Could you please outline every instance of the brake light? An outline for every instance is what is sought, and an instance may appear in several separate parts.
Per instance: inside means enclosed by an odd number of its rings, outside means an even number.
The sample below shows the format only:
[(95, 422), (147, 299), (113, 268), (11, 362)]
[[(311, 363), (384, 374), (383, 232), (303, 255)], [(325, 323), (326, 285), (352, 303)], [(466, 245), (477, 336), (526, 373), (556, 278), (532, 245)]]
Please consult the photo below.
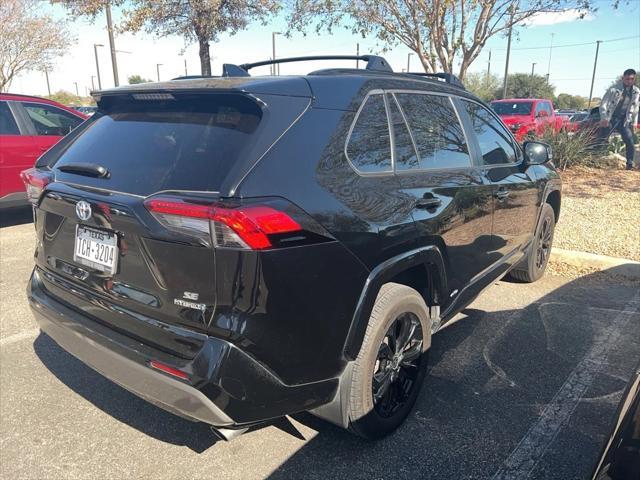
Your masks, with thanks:
[(28, 200), (32, 203), (36, 205), (44, 189), (52, 180), (50, 175), (35, 168), (31, 168), (21, 172), (20, 176), (25, 185)]
[(292, 233), (302, 231), (302, 227), (286, 213), (265, 205), (254, 205), (235, 208), (225, 208), (211, 205), (195, 204), (173, 199), (154, 198), (146, 201), (145, 206), (159, 222), (169, 229), (182, 232), (197, 237), (208, 245), (212, 243), (218, 247), (252, 249), (257, 250), (271, 248), (273, 244), (268, 235)]
[(188, 380), (188, 375), (184, 372), (175, 368), (162, 363), (155, 360), (150, 360), (149, 365), (153, 368), (162, 371), (166, 373), (184, 380)]

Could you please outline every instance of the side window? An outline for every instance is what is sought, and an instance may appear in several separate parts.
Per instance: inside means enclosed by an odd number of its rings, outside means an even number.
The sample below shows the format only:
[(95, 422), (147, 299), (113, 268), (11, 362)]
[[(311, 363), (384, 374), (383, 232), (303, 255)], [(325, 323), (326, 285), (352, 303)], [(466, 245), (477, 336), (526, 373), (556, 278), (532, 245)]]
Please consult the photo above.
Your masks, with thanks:
[(391, 150), (389, 132), (383, 94), (375, 94), (368, 97), (358, 116), (350, 136), (346, 149), (347, 156), (355, 168), (362, 173), (375, 173), (392, 172)]
[(463, 100), (467, 112), (470, 118), (479, 144), (484, 165), (493, 165), (517, 162), (518, 158), (510, 136), (508, 132), (493, 116), (489, 111), (480, 105), (469, 101)]
[(395, 165), (397, 170), (406, 170), (414, 168), (419, 168), (420, 164), (407, 126), (400, 110), (393, 96), (389, 95), (388, 97), (391, 122), (393, 126), (394, 140)]
[(547, 111), (549, 116), (552, 116), (554, 112), (553, 113), (553, 108), (551, 103), (549, 102), (545, 102), (546, 108)]
[(20, 132), (14, 118), (12, 113), (7, 103), (3, 101), (0, 101), (0, 135), (20, 135)]
[(27, 112), (36, 130), (38, 135), (64, 136), (79, 125), (83, 120), (62, 109), (50, 105), (25, 102), (21, 103)]
[(405, 115), (419, 154), (419, 169), (461, 168), (470, 166), (471, 162), (463, 130), (460, 124), (450, 101), (447, 97), (415, 93), (394, 93)]

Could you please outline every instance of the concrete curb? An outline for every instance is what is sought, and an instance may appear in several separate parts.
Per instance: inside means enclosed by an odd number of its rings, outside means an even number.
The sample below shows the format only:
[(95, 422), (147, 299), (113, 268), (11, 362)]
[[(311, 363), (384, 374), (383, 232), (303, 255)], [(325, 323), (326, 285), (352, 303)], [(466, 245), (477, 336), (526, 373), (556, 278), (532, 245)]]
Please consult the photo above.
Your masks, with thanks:
[(640, 262), (626, 259), (569, 250), (553, 247), (551, 252), (550, 261), (558, 263), (563, 263), (580, 268), (594, 268), (602, 271), (615, 268), (615, 274), (627, 277), (636, 280), (640, 280)]

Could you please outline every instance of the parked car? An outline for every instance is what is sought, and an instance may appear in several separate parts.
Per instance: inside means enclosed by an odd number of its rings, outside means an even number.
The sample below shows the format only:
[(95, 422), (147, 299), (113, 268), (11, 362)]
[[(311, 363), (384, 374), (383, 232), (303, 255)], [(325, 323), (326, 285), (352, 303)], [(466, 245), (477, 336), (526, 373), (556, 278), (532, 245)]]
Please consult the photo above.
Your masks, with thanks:
[(306, 410), (371, 440), (394, 431), (410, 413), (425, 376), (431, 337), (488, 286), (508, 273), (525, 283), (539, 279), (546, 268), (561, 203), (561, 183), (547, 145), (531, 141), (521, 147), (490, 108), (464, 89), (452, 74), (396, 74), (380, 56), (345, 57), (368, 62), (365, 70), (328, 68), (302, 76), (250, 77), (250, 69), (273, 61), (224, 67), (224, 76), (135, 85), (97, 92), (98, 112), (23, 173), (34, 209), (38, 242), (27, 296), (41, 329), (69, 352), (121, 386), (170, 411), (190, 419), (209, 423), (221, 437), (230, 438), (266, 420)]
[(571, 132), (575, 132), (579, 129), (582, 122), (588, 118), (589, 114), (588, 112), (577, 112), (569, 117), (567, 124), (566, 122), (566, 127), (567, 131)]
[(94, 114), (97, 110), (97, 106), (80, 106), (76, 108), (76, 110), (88, 116), (90, 116)]
[(20, 178), (20, 171), (32, 167), (39, 156), (85, 120), (86, 116), (51, 100), (30, 96), (11, 94), (0, 94), (0, 209), (28, 204), (23, 183)]
[(593, 480), (627, 480), (640, 478), (640, 368), (631, 379), (623, 395), (614, 419), (611, 434), (598, 460), (593, 476)]
[(522, 141), (526, 138), (541, 135), (547, 128), (551, 128), (557, 132), (564, 128), (568, 120), (556, 115), (554, 111), (552, 101), (545, 99), (504, 99), (491, 102), (491, 106), (513, 133), (518, 141)]

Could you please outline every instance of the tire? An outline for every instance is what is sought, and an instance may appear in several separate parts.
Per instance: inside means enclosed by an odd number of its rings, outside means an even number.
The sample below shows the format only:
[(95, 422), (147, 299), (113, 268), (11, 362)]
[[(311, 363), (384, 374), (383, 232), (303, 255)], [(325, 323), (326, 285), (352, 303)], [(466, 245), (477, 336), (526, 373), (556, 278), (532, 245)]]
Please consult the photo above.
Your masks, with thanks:
[(546, 270), (553, 241), (555, 226), (555, 214), (552, 207), (546, 203), (543, 206), (533, 242), (527, 255), (524, 260), (509, 273), (510, 277), (521, 282), (530, 283), (534, 282), (541, 278)]
[[(388, 283), (381, 288), (373, 308), (360, 352), (354, 363), (348, 405), (350, 428), (353, 432), (369, 440), (379, 439), (389, 434), (401, 425), (413, 408), (426, 374), (428, 352), (431, 342), (431, 320), (428, 308), (423, 298), (416, 290), (400, 284)], [(402, 348), (403, 331), (405, 336), (413, 331), (410, 341)], [(374, 387), (378, 395), (374, 401)], [(397, 336), (397, 342), (392, 339)]]

